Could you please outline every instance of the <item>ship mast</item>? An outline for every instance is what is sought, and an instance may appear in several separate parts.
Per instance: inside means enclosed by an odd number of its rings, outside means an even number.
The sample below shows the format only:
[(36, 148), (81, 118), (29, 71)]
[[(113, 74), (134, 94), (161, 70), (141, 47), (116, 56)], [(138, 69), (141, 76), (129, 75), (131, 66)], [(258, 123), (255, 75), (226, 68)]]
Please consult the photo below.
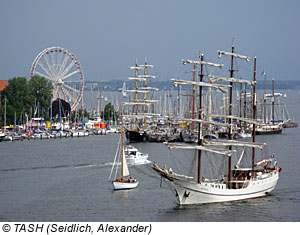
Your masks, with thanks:
[[(196, 85), (193, 84), (192, 87), (192, 109), (191, 118), (194, 119), (195, 119), (195, 105), (196, 89)], [(193, 82), (196, 82), (196, 73), (197, 69), (196, 68), (196, 64), (200, 61), (190, 61), (187, 63), (192, 63), (193, 65), (193, 70), (188, 70), (184, 72), (186, 73), (193, 72)], [(193, 121), (192, 124), (192, 132), (194, 132), (195, 126)], [(183, 64), (185, 65), (187, 60), (183, 60)]]
[[(192, 119), (196, 118), (195, 117), (195, 96), (196, 88), (194, 84), (193, 86), (192, 90), (193, 88), (192, 101)], [(196, 65), (197, 64), (193, 63), (193, 80), (195, 83), (196, 79)], [(194, 123), (192, 123), (192, 133), (194, 130)], [(201, 65), (201, 69), (202, 67), (204, 65)]]
[[(154, 65), (148, 65), (147, 60), (147, 58), (145, 58), (145, 64), (143, 65), (139, 65), (137, 66), (144, 69), (144, 75), (138, 76), (139, 78), (143, 79), (144, 83), (144, 87), (141, 88), (146, 91), (153, 90), (158, 90), (155, 88), (148, 87), (147, 80), (149, 78), (155, 78), (155, 76), (149, 75), (148, 74), (148, 67), (153, 69)], [(144, 121), (144, 127), (146, 130), (147, 126), (147, 120), (145, 116)], [(144, 100), (146, 103), (147, 99), (147, 92), (145, 92), (144, 95)], [(145, 113), (146, 107), (144, 107), (144, 114)], [(148, 108), (148, 114), (149, 112), (149, 106)]]
[[(135, 107), (135, 115), (126, 115), (127, 117), (132, 116), (136, 117), (135, 118), (135, 130), (138, 131), (138, 119), (143, 115), (139, 115), (138, 111), (138, 105), (150, 106), (159, 101), (155, 100), (147, 100), (147, 93), (151, 91), (152, 90), (157, 92), (158, 88), (149, 87), (147, 83), (147, 79), (150, 78), (154, 78), (156, 77), (152, 75), (148, 75), (148, 68), (152, 68), (155, 66), (153, 65), (148, 65), (146, 59), (145, 60), (145, 64), (141, 65), (138, 65), (137, 59), (135, 66), (131, 67), (128, 68), (135, 71), (135, 76), (133, 77), (128, 77), (128, 80), (134, 80), (135, 82), (135, 89), (131, 90), (126, 90), (126, 92), (131, 92), (135, 93), (135, 101), (133, 102), (124, 102), (123, 105), (134, 105)], [(143, 100), (139, 100), (138, 97), (138, 93), (144, 93), (144, 97)], [(138, 71), (140, 70), (144, 70), (144, 74), (139, 76)], [(144, 82), (144, 87), (139, 87), (138, 84), (140, 82)], [(146, 117), (145, 115), (142, 118), (145, 118), (144, 119), (144, 128), (146, 128)], [(145, 106), (142, 110), (144, 114), (145, 114), (146, 114), (146, 108)], [(148, 111), (147, 116), (151, 116)], [(148, 110), (149, 112), (149, 107)]]
[[(138, 103), (137, 105), (138, 99), (138, 82), (139, 78), (138, 74), (138, 70), (140, 70), (144, 69), (139, 66), (138, 65), (137, 59), (136, 58), (136, 62), (135, 66), (129, 67), (129, 69), (134, 70), (135, 70), (135, 77), (131, 79), (134, 80), (135, 80), (135, 90), (132, 91), (135, 92), (135, 100), (136, 114), (137, 116), (138, 110)], [(137, 118), (135, 118), (135, 130), (138, 131), (138, 125), (137, 121), (138, 122)]]
[[(234, 83), (230, 82), (230, 90), (229, 107), (229, 116), (233, 115), (232, 114), (232, 99), (233, 87), (232, 89), (233, 84)], [(232, 157), (231, 154), (228, 158), (228, 182), (231, 182), (231, 169), (232, 161)], [(234, 58), (232, 54), (231, 56), (231, 65), (230, 74), (230, 78), (233, 78), (234, 72)], [(233, 139), (232, 126), (230, 126), (229, 129), (229, 133), (228, 137), (230, 141), (231, 140)], [(232, 44), (232, 53), (234, 53), (234, 44)], [(233, 119), (229, 118), (229, 124), (232, 124), (232, 120)], [(232, 150), (232, 146), (229, 146), (229, 150)], [(228, 184), (229, 188), (231, 187), (230, 184)]]
[[(145, 57), (145, 63), (144, 74), (146, 78), (147, 76), (147, 61)], [(146, 130), (147, 126), (147, 120), (145, 116), (144, 121), (144, 127)], [(147, 93), (145, 92), (144, 96), (144, 100), (147, 100)], [(147, 87), (147, 79), (145, 79), (145, 83), (144, 81), (145, 84), (145, 87)], [(146, 109), (146, 107), (143, 108)], [(149, 110), (148, 111), (149, 113)]]
[[(204, 75), (203, 70), (203, 66), (206, 65), (222, 68), (223, 68), (223, 64), (218, 64), (204, 61), (204, 54), (200, 54), (200, 61), (190, 60), (183, 60), (184, 65), (189, 63), (194, 65), (193, 70), (194, 74), (197, 70), (196, 69), (196, 64), (200, 64), (200, 72), (199, 76), (200, 82), (198, 83), (204, 85), (203, 80)], [(201, 150), (199, 147), (198, 152), (198, 157), (197, 176), (197, 182), (200, 183), (201, 173)], [(202, 86), (200, 84), (199, 88), (199, 115), (198, 117), (201, 121), (202, 117)], [(202, 145), (202, 131), (201, 124), (199, 121), (198, 128), (198, 145)], [(194, 93), (195, 89), (194, 87), (198, 84), (194, 81), (192, 82), (187, 82), (184, 84), (188, 84), (193, 85), (193, 109), (194, 107), (194, 99), (195, 95)], [(212, 84), (205, 84), (205, 86), (212, 87), (217, 87)], [(191, 114), (194, 115), (194, 109)], [(194, 119), (192, 115), (192, 120)]]
[[(256, 107), (257, 109), (256, 102), (256, 83), (253, 87), (253, 99), (252, 97), (253, 105), (253, 118), (255, 121), (256, 117)], [(254, 176), (255, 158), (255, 148), (253, 148), (252, 151), (252, 176)], [(255, 143), (256, 127), (255, 123), (253, 123), (252, 138), (253, 143)], [(254, 58), (254, 72), (253, 79), (255, 83), (256, 81), (256, 55)]]
[[(202, 153), (200, 149), (198, 151), (198, 167), (197, 182), (200, 183), (201, 171), (201, 153)], [(199, 119), (202, 119), (202, 86), (200, 86), (199, 89)], [(198, 126), (198, 145), (202, 145), (202, 136), (201, 130), (202, 132), (201, 125), (203, 124), (199, 123)], [(200, 76), (199, 74), (200, 82), (203, 82), (203, 76), (204, 78), (203, 69), (203, 64), (201, 64), (200, 71)], [(204, 58), (204, 56), (205, 55), (201, 54), (200, 59), (201, 62), (203, 62)]]
[[(220, 58), (222, 54), (231, 56), (231, 66), (229, 72), (230, 70), (230, 80), (229, 78), (230, 84), (230, 88), (229, 107), (229, 118), (228, 120), (230, 125), (229, 130), (228, 138), (231, 140), (233, 139), (232, 124), (232, 117), (231, 119), (232, 113), (232, 109), (233, 87), (232, 89), (233, 82), (245, 82), (247, 81), (243, 80), (238, 80), (233, 78), (234, 72), (234, 58), (244, 59), (248, 62), (249, 62), (249, 58), (250, 57), (237, 54), (234, 52), (235, 50), (234, 44), (232, 42), (232, 48), (231, 52), (219, 51), (218, 49), (219, 58)], [(231, 183), (231, 171), (232, 159), (232, 155), (228, 156), (228, 188), (231, 188), (230, 181)], [(229, 150), (232, 150), (232, 146), (229, 146)], [(252, 83), (248, 81), (247, 82), (248, 83)]]
[[(137, 61), (136, 59), (136, 64), (135, 75), (136, 79), (138, 76), (138, 66)], [(135, 122), (135, 128), (137, 132), (138, 130), (138, 126), (137, 122), (138, 122), (136, 117)], [(135, 101), (136, 103), (138, 99), (138, 93), (136, 90)], [(138, 80), (136, 80), (135, 85), (136, 85), (135, 88), (137, 91), (138, 87)], [(138, 104), (136, 104), (136, 115), (138, 112)]]

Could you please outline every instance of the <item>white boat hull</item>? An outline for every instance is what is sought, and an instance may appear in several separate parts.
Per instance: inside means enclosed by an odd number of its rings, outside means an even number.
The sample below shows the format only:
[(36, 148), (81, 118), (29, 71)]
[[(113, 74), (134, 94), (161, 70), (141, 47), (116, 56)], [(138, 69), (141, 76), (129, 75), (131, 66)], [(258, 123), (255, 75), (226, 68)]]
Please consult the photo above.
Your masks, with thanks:
[(279, 172), (272, 172), (267, 178), (251, 180), (247, 181), (248, 185), (247, 187), (238, 189), (228, 189), (225, 184), (219, 184), (207, 183), (203, 182), (199, 184), (193, 181), (175, 180), (171, 182), (172, 185), (176, 191), (176, 195), (180, 205), (193, 204), (200, 204), (221, 202), (234, 201), (261, 197), (265, 196), (271, 192), (275, 187), (277, 183), (279, 176)]
[(73, 137), (84, 137), (89, 135), (88, 132), (79, 131), (77, 132), (73, 132)]
[(115, 190), (119, 190), (132, 189), (137, 187), (139, 183), (138, 181), (134, 182), (125, 182), (119, 181), (121, 182), (115, 181), (111, 182), (113, 183), (113, 186)]
[(126, 160), (128, 164), (137, 165), (149, 163), (150, 162), (146, 159), (148, 159), (148, 155), (143, 155), (141, 156), (136, 156), (130, 157), (132, 156), (126, 156)]

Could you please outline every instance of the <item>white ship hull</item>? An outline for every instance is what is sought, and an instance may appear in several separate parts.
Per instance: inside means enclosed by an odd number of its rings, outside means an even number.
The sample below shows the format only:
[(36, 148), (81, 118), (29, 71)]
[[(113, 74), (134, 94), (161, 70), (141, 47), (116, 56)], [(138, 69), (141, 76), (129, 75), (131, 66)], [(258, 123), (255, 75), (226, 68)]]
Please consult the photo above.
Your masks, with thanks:
[(275, 171), (270, 173), (265, 177), (260, 179), (252, 179), (244, 182), (249, 185), (243, 188), (237, 189), (227, 189), (226, 184), (216, 183), (207, 183), (203, 182), (199, 184), (193, 181), (178, 180), (170, 181), (176, 191), (176, 195), (180, 205), (193, 204), (200, 204), (221, 202), (234, 201), (261, 197), (265, 196), (271, 192), (275, 187), (277, 183), (279, 176), (279, 172)]
[(138, 181), (132, 182), (123, 182), (113, 181), (112, 184), (113, 182), (113, 186), (115, 190), (121, 190), (128, 189), (132, 189), (137, 187), (139, 183)]

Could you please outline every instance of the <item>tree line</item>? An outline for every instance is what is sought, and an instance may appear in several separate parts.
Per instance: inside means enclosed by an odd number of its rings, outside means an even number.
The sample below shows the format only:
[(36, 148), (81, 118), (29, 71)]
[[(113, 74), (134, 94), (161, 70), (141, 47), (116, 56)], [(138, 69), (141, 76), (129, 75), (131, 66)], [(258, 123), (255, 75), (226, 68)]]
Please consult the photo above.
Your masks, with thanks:
[(22, 120), (23, 124), (27, 114), (29, 118), (41, 116), (50, 119), (48, 111), (51, 103), (52, 95), (52, 91), (53, 87), (51, 82), (44, 78), (39, 76), (33, 76), (28, 82), (26, 77), (15, 77), (9, 80), (7, 86), (1, 93), (0, 126), (4, 126), (5, 116), (6, 113), (6, 125), (17, 123), (15, 124), (19, 124)]
[[(1, 92), (0, 97), (0, 127), (4, 126), (6, 118), (6, 125), (10, 125), (25, 123), (27, 119), (29, 120), (35, 117), (42, 117), (46, 120), (50, 121), (50, 108), (52, 104), (53, 90), (52, 83), (45, 78), (36, 75), (36, 76), (31, 77), (28, 82), (26, 77), (15, 77), (9, 80), (6, 88)], [(105, 107), (101, 114), (101, 118), (104, 120), (112, 120), (114, 121), (118, 119), (118, 115), (111, 103), (108, 103)], [(75, 116), (89, 118), (90, 116), (86, 109), (80, 109), (76, 112), (72, 112), (71, 120), (75, 120)]]

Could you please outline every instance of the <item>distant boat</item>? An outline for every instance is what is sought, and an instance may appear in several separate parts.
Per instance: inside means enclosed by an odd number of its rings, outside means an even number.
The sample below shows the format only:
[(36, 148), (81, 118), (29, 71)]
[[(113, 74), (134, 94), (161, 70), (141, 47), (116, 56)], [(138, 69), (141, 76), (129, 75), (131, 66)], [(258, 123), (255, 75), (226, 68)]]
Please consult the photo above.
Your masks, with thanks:
[(281, 134), (282, 132), (282, 125), (280, 124), (273, 124), (275, 125), (269, 124), (266, 124), (262, 125), (257, 127), (259, 128), (256, 128), (256, 133), (254, 134), (259, 135), (266, 135), (277, 134)]
[(1, 131), (0, 136), (0, 142), (2, 142), (5, 137), (5, 133), (2, 133)]
[(76, 130), (72, 131), (72, 136), (75, 137), (84, 137), (89, 135), (89, 134), (86, 130), (82, 129), (80, 130)]
[(124, 98), (127, 98), (128, 96), (126, 92), (127, 88), (126, 90), (126, 83), (124, 80), (123, 85), (123, 86), (124, 87), (120, 88), (120, 92), (121, 91)]
[[(129, 80), (135, 81), (135, 88), (131, 90), (126, 90), (126, 92), (130, 92), (134, 94), (134, 99), (128, 102), (123, 102), (123, 105), (128, 107), (127, 110), (129, 114), (125, 115), (127, 119), (132, 121), (131, 124), (135, 123), (135, 127), (131, 126), (126, 126), (126, 137), (129, 142), (144, 142), (148, 141), (148, 135), (146, 131), (147, 127), (147, 118), (155, 116), (159, 116), (158, 114), (154, 114), (149, 112), (155, 103), (160, 101), (149, 99), (149, 95), (147, 96), (149, 92), (158, 90), (157, 88), (149, 87), (147, 81), (150, 78), (155, 78), (155, 76), (147, 74), (148, 68), (153, 68), (155, 65), (150, 65), (145, 61), (145, 65), (138, 65), (136, 60), (136, 65), (132, 67), (128, 67), (132, 70), (135, 70), (135, 77), (128, 77)], [(139, 76), (138, 72), (140, 70), (144, 70), (144, 74)], [(138, 83), (143, 83), (143, 87), (139, 87)]]
[[(112, 182), (115, 191), (116, 190), (132, 189), (137, 187), (139, 183), (135, 178), (130, 177), (130, 175), (125, 154), (124, 146), (123, 127), (123, 118), (122, 116), (121, 134), (119, 144), (116, 153), (110, 176), (110, 179), (114, 170), (116, 171), (115, 174), (115, 178)], [(121, 155), (121, 177), (117, 179), (118, 168), (117, 170), (117, 165), (118, 161), (117, 160), (119, 155)], [(120, 146), (121, 144), (121, 148), (119, 148)]]
[(115, 127), (109, 127), (106, 131), (106, 133), (117, 133), (117, 128)]
[[(262, 109), (263, 113), (263, 121), (266, 126), (264, 131), (259, 131), (264, 134), (279, 134), (282, 132), (282, 128), (285, 128), (298, 127), (298, 123), (292, 122), (292, 120), (289, 115), (286, 104), (283, 100), (282, 98), (286, 98), (288, 96), (285, 94), (279, 93), (275, 93), (274, 88), (274, 79), (272, 79), (272, 93), (267, 94), (265, 90), (264, 91), (263, 104)], [(266, 75), (264, 72), (264, 81), (266, 84)], [(266, 105), (268, 100), (271, 105)]]
[(148, 140), (148, 136), (146, 132), (141, 131), (137, 130), (138, 131), (134, 130), (126, 130), (126, 137), (130, 143), (142, 142), (146, 142)]
[(136, 165), (149, 163), (148, 162), (148, 154), (145, 154), (141, 152), (136, 148), (130, 145), (125, 148), (125, 157), (128, 164), (132, 164)]

